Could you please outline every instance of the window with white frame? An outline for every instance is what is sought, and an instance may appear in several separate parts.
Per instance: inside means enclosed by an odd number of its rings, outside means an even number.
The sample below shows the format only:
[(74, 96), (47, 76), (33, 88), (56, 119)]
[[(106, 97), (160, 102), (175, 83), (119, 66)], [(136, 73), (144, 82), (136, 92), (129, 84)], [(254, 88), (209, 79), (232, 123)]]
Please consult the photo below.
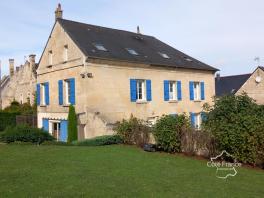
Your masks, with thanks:
[(65, 104), (68, 105), (70, 104), (70, 99), (71, 95), (70, 97), (71, 91), (70, 80), (64, 80), (65, 84), (64, 82), (65, 87), (64, 85), (65, 93)]
[(201, 91), (200, 87), (200, 85), (201, 87), (200, 82), (194, 82), (194, 100), (200, 100), (201, 98), (201, 92), (199, 91)]
[(137, 99), (138, 101), (142, 101), (146, 100), (146, 81), (144, 80), (137, 80)]
[(65, 45), (64, 48), (64, 60), (65, 62), (68, 61), (68, 45)]
[(177, 97), (176, 92), (176, 81), (169, 81), (169, 100), (176, 100)]
[(51, 49), (48, 53), (48, 57), (49, 65), (52, 65), (53, 63), (53, 55)]
[(45, 84), (43, 83), (44, 84), (40, 84), (40, 105), (46, 105), (45, 96)]
[(194, 121), (195, 129), (198, 129), (198, 131), (201, 127), (202, 120), (201, 115), (200, 113), (195, 113), (194, 116)]

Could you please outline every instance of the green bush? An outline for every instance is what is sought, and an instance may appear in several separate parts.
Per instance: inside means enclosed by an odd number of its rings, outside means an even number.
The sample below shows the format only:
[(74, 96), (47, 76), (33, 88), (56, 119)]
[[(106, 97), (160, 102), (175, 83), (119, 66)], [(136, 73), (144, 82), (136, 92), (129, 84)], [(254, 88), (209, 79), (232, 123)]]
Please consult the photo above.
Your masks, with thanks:
[(46, 141), (41, 144), (42, 145), (50, 145), (65, 146), (72, 146), (72, 144), (70, 143), (59, 141)]
[(106, 136), (101, 136), (90, 139), (88, 139), (80, 141), (76, 141), (72, 142), (73, 145), (82, 146), (99, 146), (115, 144), (121, 144), (123, 142), (121, 138), (119, 137), (121, 136), (115, 135), (104, 135)]
[(217, 149), (220, 151), (225, 150), (234, 156), (240, 161), (246, 163), (250, 163), (255, 164), (260, 163), (264, 163), (264, 107), (258, 105), (249, 97), (245, 94), (236, 96), (236, 95), (225, 96), (217, 99), (216, 98), (213, 106), (208, 106), (207, 104), (206, 110), (208, 111), (207, 115), (207, 119), (204, 123), (204, 128), (215, 137)]
[(1, 134), (0, 135), (0, 141), (7, 143), (16, 142), (29, 142), (36, 143), (40, 144), (45, 141), (51, 141), (55, 139), (48, 133), (41, 129), (35, 128), (30, 127), (25, 125), (17, 125), (19, 126), (11, 127), (7, 127), (3, 133)]
[(122, 122), (118, 122), (117, 125), (114, 130), (115, 130), (120, 137), (121, 137), (125, 144), (135, 144), (142, 147), (144, 144), (149, 142), (149, 138), (151, 130), (149, 126), (142, 120), (136, 118), (132, 116), (131, 116), (129, 120), (122, 120)]
[(16, 113), (12, 113), (4, 112), (0, 112), (0, 131), (4, 131), (7, 126), (15, 126), (16, 124), (16, 116), (20, 114)]
[(184, 131), (189, 129), (190, 128), (188, 118), (184, 115), (173, 116), (171, 115), (164, 115), (158, 120), (154, 126), (153, 133), (154, 136), (157, 144), (160, 148), (167, 152), (171, 152), (172, 153), (181, 151), (181, 135)]
[(67, 142), (69, 143), (78, 139), (78, 134), (77, 123), (78, 125), (77, 120), (77, 116), (75, 111), (75, 107), (72, 105), (71, 104), (69, 108), (68, 121), (68, 137)]

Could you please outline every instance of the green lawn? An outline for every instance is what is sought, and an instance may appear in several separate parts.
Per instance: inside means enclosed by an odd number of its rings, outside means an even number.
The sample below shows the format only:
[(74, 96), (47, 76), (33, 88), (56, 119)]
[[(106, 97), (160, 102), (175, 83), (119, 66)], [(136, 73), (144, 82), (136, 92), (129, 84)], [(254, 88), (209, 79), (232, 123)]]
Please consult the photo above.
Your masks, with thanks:
[(0, 145), (0, 197), (111, 197), (264, 197), (264, 171), (242, 168), (238, 169), (238, 175), (226, 180), (215, 178), (215, 169), (206, 167), (206, 161), (196, 160), (182, 156), (173, 155), (162, 153), (148, 153), (134, 147), (126, 146), (85, 147), (69, 146), (42, 146), (10, 145)]

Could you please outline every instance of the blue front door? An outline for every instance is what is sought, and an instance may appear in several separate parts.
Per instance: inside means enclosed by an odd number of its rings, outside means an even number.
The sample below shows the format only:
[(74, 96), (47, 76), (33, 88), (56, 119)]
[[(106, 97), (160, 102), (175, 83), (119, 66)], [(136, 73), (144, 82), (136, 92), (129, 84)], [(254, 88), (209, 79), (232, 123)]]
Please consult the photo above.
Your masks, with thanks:
[(61, 129), (60, 127), (60, 134), (59, 141), (67, 142), (68, 132), (67, 125), (68, 127), (68, 121), (66, 120), (62, 120), (60, 123), (61, 127), (60, 125)]

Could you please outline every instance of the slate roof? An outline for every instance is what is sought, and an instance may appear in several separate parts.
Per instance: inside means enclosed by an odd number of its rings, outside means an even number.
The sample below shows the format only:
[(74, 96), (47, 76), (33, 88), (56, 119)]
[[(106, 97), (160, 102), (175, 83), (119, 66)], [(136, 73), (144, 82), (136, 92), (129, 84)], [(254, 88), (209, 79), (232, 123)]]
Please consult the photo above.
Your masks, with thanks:
[(215, 80), (215, 86), (216, 96), (220, 96), (232, 94), (235, 94), (248, 79), (251, 75), (252, 74), (241, 74), (243, 75), (239, 75), (220, 77), (216, 77)]
[[(131, 62), (144, 63), (152, 65), (177, 67), (182, 68), (186, 68), (202, 70), (216, 71), (219, 70), (199, 61), (179, 51), (157, 39), (155, 37), (131, 32), (103, 27), (81, 23), (63, 19), (58, 19), (58, 21), (76, 44), (82, 51), (86, 56), (91, 57), (105, 59), (127, 61)], [(108, 51), (100, 51), (95, 48), (94, 43), (102, 44)], [(140, 55), (132, 55), (127, 52), (126, 48), (131, 48), (135, 50)], [(170, 58), (167, 59), (162, 57), (159, 52), (167, 54)]]

